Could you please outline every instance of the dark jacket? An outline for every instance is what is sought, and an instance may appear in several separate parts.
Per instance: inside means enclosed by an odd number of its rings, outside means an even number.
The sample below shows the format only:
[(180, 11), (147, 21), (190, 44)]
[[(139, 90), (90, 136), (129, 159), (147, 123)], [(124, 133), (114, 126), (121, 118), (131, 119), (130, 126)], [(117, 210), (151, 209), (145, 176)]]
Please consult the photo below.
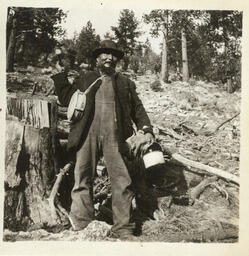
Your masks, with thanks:
[[(133, 134), (133, 122), (135, 123), (138, 130), (142, 130), (145, 126), (149, 127), (146, 131), (153, 133), (150, 121), (141, 101), (136, 92), (135, 83), (125, 76), (119, 73), (112, 75), (112, 83), (115, 94), (115, 107), (117, 120), (119, 147), (120, 152), (122, 152), (125, 140)], [(68, 150), (78, 150), (88, 133), (94, 115), (95, 95), (97, 90), (101, 84), (100, 80), (90, 91), (87, 95), (86, 100), (86, 105), (82, 119), (75, 123), (71, 124), (69, 137), (68, 138)], [(73, 93), (78, 89), (83, 92), (101, 75), (95, 71), (90, 71), (86, 73), (82, 73), (73, 85), (69, 84), (66, 73), (62, 73), (52, 76), (55, 86), (56, 93), (58, 96), (60, 103), (64, 106), (68, 106)]]

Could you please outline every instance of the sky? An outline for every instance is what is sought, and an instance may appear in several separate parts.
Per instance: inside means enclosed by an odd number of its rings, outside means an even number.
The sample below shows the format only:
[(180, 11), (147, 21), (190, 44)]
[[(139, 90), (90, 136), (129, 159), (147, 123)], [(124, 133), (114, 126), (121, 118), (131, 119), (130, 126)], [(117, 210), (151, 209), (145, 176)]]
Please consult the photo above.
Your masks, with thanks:
[[(96, 33), (100, 35), (101, 39), (103, 39), (103, 35), (107, 32), (111, 32), (111, 26), (118, 26), (118, 20), (120, 13), (121, 9), (107, 7), (99, 8), (94, 8), (82, 6), (77, 5), (77, 8), (73, 7), (63, 8), (62, 9), (67, 12), (67, 16), (66, 21), (62, 25), (66, 30), (66, 35), (68, 38), (72, 38), (75, 32), (79, 33), (81, 31), (82, 27), (86, 25), (87, 21), (90, 20), (93, 26), (96, 31)], [(149, 38), (152, 46), (153, 51), (155, 51), (158, 55), (160, 52), (160, 44), (162, 41), (161, 35), (157, 38), (152, 38), (149, 33), (150, 26), (145, 24), (141, 22), (139, 27), (144, 33), (137, 39), (142, 42), (145, 42), (146, 38)], [(142, 9), (131, 9), (135, 12), (135, 17), (140, 21), (142, 21), (142, 15), (145, 13), (149, 14), (150, 10)]]

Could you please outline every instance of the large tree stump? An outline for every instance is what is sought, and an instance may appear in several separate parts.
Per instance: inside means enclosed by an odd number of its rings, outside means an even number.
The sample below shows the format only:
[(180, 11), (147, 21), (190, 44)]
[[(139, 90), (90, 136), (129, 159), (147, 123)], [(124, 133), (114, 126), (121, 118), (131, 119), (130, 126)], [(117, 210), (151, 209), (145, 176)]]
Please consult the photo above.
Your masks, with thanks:
[(25, 229), (34, 226), (42, 227), (47, 226), (54, 226), (65, 222), (65, 218), (52, 218), (49, 206), (48, 199), (54, 182), (56, 178), (57, 167), (55, 153), (56, 153), (55, 140), (57, 113), (57, 107), (56, 100), (34, 96), (27, 96), (27, 94), (8, 94), (7, 99), (6, 127), (5, 190), (5, 200), (4, 223), (5, 228), (14, 229)]

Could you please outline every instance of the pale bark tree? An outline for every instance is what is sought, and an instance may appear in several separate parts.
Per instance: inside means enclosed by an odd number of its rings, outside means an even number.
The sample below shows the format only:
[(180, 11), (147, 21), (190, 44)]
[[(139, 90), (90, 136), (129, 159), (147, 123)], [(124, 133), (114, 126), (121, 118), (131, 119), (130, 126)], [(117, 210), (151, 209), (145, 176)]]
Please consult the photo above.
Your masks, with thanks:
[(164, 18), (165, 20), (165, 22), (163, 26), (163, 41), (162, 58), (162, 64), (161, 73), (162, 79), (164, 82), (168, 82), (169, 73), (168, 68), (168, 13), (166, 13)]
[(164, 82), (168, 82), (169, 71), (168, 70), (168, 39), (169, 21), (169, 17), (171, 13), (171, 11), (167, 10), (152, 10), (149, 15), (145, 14), (143, 17), (145, 23), (150, 24), (152, 25), (151, 32), (151, 33), (153, 37), (158, 37), (160, 33), (160, 31), (163, 35), (163, 43), (161, 69), (161, 73), (162, 79)]
[(186, 29), (182, 28), (181, 32), (181, 36), (182, 52), (182, 78), (184, 82), (187, 82), (189, 79), (189, 72), (188, 65), (187, 48), (187, 43), (185, 30)]
[(18, 13), (18, 9), (16, 9), (15, 12), (14, 16), (12, 20), (11, 29), (10, 35), (8, 40), (8, 44), (6, 58), (6, 71), (9, 72), (13, 72), (14, 70), (14, 63), (15, 49), (16, 45), (17, 29), (17, 21), (18, 23), (17, 17)]

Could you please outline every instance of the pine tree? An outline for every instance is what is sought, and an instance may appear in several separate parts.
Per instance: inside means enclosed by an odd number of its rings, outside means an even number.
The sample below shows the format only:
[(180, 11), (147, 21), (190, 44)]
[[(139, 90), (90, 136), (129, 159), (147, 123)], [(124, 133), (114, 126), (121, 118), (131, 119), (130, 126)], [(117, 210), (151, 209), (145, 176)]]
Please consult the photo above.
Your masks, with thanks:
[(120, 12), (120, 15), (118, 21), (118, 26), (116, 27), (112, 26), (111, 29), (114, 32), (115, 38), (119, 47), (119, 48), (123, 50), (125, 54), (124, 61), (125, 64), (124, 69), (126, 70), (128, 66), (130, 56), (132, 55), (137, 44), (137, 40), (136, 40), (140, 35), (141, 34), (139, 30), (138, 29), (139, 23), (135, 16), (134, 12), (131, 10), (125, 9)]
[(228, 88), (227, 89), (229, 93), (235, 91), (236, 87), (240, 87), (241, 65), (241, 48), (242, 26), (242, 13), (237, 11), (206, 11), (209, 15), (209, 21), (208, 25), (209, 35), (208, 41), (216, 49), (217, 62), (219, 77), (223, 76), (222, 80), (227, 83)]
[(89, 20), (86, 25), (86, 26), (83, 27), (79, 35), (77, 42), (77, 59), (78, 63), (82, 63), (83, 62), (90, 65), (91, 67), (92, 68), (93, 68), (95, 64), (95, 60), (93, 59), (92, 54), (93, 50), (99, 46), (100, 42), (100, 36), (98, 35), (96, 35), (95, 30), (92, 26), (92, 24)]
[(14, 70), (14, 63), (18, 58), (22, 61), (26, 62), (33, 61), (37, 60), (40, 54), (44, 53), (48, 55), (52, 50), (56, 44), (57, 40), (54, 38), (57, 36), (61, 36), (64, 34), (64, 30), (61, 28), (60, 24), (62, 20), (66, 18), (66, 14), (62, 10), (58, 8), (38, 8), (16, 7), (8, 7), (7, 28), (7, 71), (10, 72)]

